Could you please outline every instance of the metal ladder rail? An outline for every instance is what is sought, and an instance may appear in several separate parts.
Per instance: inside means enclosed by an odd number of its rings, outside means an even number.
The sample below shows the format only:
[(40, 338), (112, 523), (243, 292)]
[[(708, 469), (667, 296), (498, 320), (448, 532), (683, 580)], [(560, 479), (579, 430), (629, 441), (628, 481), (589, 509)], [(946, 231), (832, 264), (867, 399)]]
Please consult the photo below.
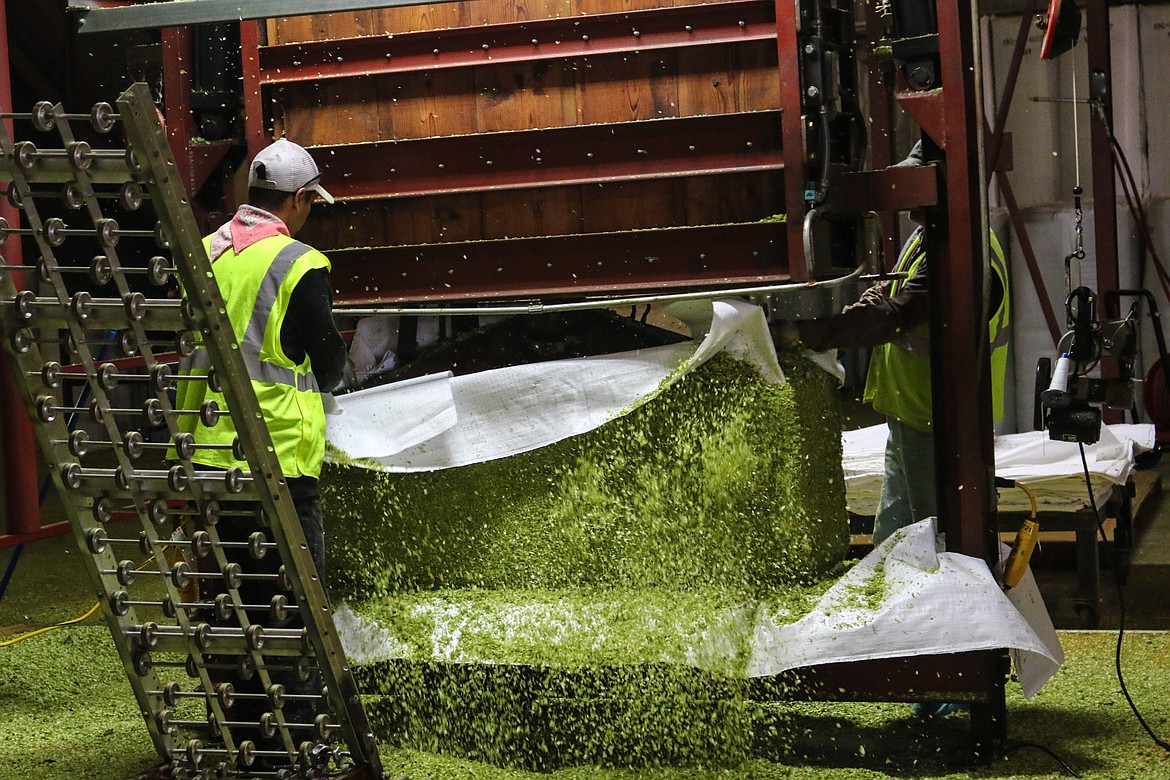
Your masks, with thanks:
[[(299, 656), (306, 648), (312, 651), (327, 685), (328, 699), (358, 770), (378, 778), (381, 773), (377, 751), (332, 622), (331, 611), (315, 571), (263, 425), (238, 424), (240, 420), (263, 420), (241, 359), (232, 349), (232, 339), (206, 257), (146, 85), (134, 85), (118, 102), (132, 153), (122, 167), (146, 184), (164, 232), (173, 247), (176, 269), (194, 300), (186, 308), (145, 306), (135, 317), (128, 302), (124, 322), (110, 313), (116, 301), (92, 300), (91, 318), (76, 316), (88, 309), (69, 296), (46, 229), (35, 208), (29, 182), (61, 183), (70, 176), (84, 197), (97, 236), (102, 217), (93, 185), (128, 179), (104, 156), (62, 175), (60, 160), (47, 158), (43, 166), (18, 164), (16, 146), (4, 135), (0, 177), (10, 179), (43, 257), (44, 281), (56, 290), (55, 301), (17, 292), (10, 278), (0, 271), (0, 305), (6, 345), (23, 375), (19, 383), (36, 426), (38, 441), (65, 501), (78, 545), (93, 554), (82, 557), (102, 596), (103, 610), (158, 754), (174, 760), (175, 775), (198, 767), (203, 745), (193, 739), (184, 750), (162, 716), (159, 679), (152, 668), (151, 652), (185, 652), (199, 678), (225, 746), (223, 766), (236, 777), (248, 776), (246, 759), (233, 737), (205, 664), (206, 656), (224, 654), (248, 657), (268, 690), (265, 657)], [(75, 342), (99, 408), (111, 406), (81, 325), (84, 318), (92, 325), (129, 327), (149, 369), (157, 365), (145, 331), (199, 326), (219, 375), (254, 482), (236, 493), (210, 481), (186, 459), (170, 471), (182, 472), (182, 491), (161, 489), (155, 476), (136, 471), (127, 456), (114, 446), (118, 467), (101, 479), (79, 472), (81, 457), (70, 451), (68, 431), (61, 417), (37, 418), (38, 407), (65, 406), (53, 387), (33, 388), (46, 366), (32, 337), (32, 326), (67, 328)], [(139, 621), (133, 607), (113, 610), (114, 594), (126, 593), (114, 572), (119, 568), (107, 544), (95, 550), (92, 533), (104, 530), (113, 498), (131, 498), (150, 549), (157, 557), (165, 547), (155, 528), (167, 524), (166, 512), (156, 512), (160, 502), (180, 491), (204, 513), (217, 498), (255, 499), (263, 506), (307, 627), (301, 637), (269, 636), (261, 647), (255, 641), (237, 589), (228, 589), (241, 628), (231, 636), (213, 636), (206, 625), (192, 625), (183, 609), (176, 610), (177, 632)], [(118, 241), (102, 243), (123, 302), (133, 299), (114, 246)], [(157, 387), (155, 395), (172, 439), (178, 434), (164, 387)], [(296, 748), (279, 708), (274, 706), (274, 722), (291, 757)], [(101, 419), (112, 447), (122, 437), (112, 414)], [(217, 566), (227, 565), (213, 524), (207, 525)], [(164, 579), (171, 604), (179, 603), (178, 583)], [(65, 124), (59, 125), (65, 150), (75, 148), (71, 132)], [(158, 556), (158, 572), (165, 575), (173, 570)]]
[[(239, 747), (231, 729), (223, 724), (231, 722), (220, 698), (208, 696), (205, 702), (218, 727), (213, 729), (223, 741), (228, 756), (237, 755)], [(86, 168), (73, 171), (74, 181), (95, 228), (105, 219)], [(205, 517), (209, 502), (214, 500), (196, 474), (194, 464), (182, 458), (180, 462), (193, 501)], [(132, 295), (117, 254), (117, 242), (102, 241), (114, 284), (124, 302)], [(141, 321), (128, 316), (128, 324), (148, 371), (159, 365)], [(174, 614), (187, 645), (186, 651), (190, 658), (199, 658), (201, 649), (195, 641), (198, 626), (192, 626), (185, 610), (180, 609)], [(168, 394), (164, 388), (156, 387), (154, 396), (161, 408), (165, 425), (172, 441), (180, 434)], [(144, 531), (153, 555), (161, 567), (166, 558), (163, 544), (149, 523), (144, 523)], [(228, 562), (213, 524), (205, 529), (211, 539), (211, 551), (221, 572)], [(258, 648), (250, 647), (250, 654), (263, 688), (268, 689), (273, 684)], [(283, 713), (278, 708), (273, 712), (287, 752), (294, 753), (296, 747), (285, 725)], [(228, 588), (243, 632), (248, 630), (249, 622), (237, 589)], [(130, 491), (140, 518), (151, 518), (156, 527), (164, 524), (149, 512), (140, 491)], [(73, 148), (76, 141), (68, 122), (56, 122), (64, 149)], [(214, 691), (215, 685), (205, 664), (195, 664), (202, 691)], [(137, 175), (137, 152), (127, 152), (123, 158), (128, 178)], [(172, 581), (164, 578), (168, 598), (174, 603), (182, 603), (180, 588)], [(132, 473), (133, 467), (123, 451), (114, 449), (124, 473)], [(104, 420), (111, 442), (121, 437), (110, 415)], [(167, 237), (171, 232), (161, 219), (156, 226), (156, 236)], [(162, 728), (163, 710), (153, 711), (152, 725)], [(190, 311), (179, 310), (180, 325), (189, 327)], [(95, 395), (104, 393), (100, 382), (91, 387)], [(84, 363), (90, 376), (94, 374), (92, 360)], [(59, 278), (54, 284), (59, 293), (66, 288)], [(140, 668), (143, 656), (139, 654), (133, 667)], [(184, 754), (190, 761), (193, 753), (189, 745)], [(58, 115), (65, 112), (58, 104), (53, 109)], [(170, 747), (171, 756), (178, 752), (175, 747)]]

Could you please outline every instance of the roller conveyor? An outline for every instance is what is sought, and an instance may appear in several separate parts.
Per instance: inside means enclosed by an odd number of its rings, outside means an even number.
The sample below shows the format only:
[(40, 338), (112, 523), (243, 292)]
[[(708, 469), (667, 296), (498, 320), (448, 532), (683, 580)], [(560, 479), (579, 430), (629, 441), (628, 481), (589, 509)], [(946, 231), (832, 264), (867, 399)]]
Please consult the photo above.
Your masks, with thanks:
[[(112, 106), (100, 104), (89, 114), (66, 114), (61, 107), (39, 102), (26, 118), (36, 132), (35, 140), (15, 140), (0, 128), (0, 176), (23, 224), (0, 224), (1, 241), (32, 239), (41, 257), (29, 267), (0, 264), (0, 326), (43, 457), (47, 462), (154, 746), (171, 778), (382, 777), (378, 753), (335, 629), (330, 605), (310, 555), (229, 322), (152, 98), (146, 85), (136, 83)], [(199, 414), (205, 423), (229, 415), (239, 435), (232, 448), (248, 466), (226, 471), (205, 468), (190, 460), (201, 446), (179, 429), (182, 414)], [(172, 391), (178, 381), (206, 381), (222, 389), (228, 408), (174, 409)], [(172, 363), (199, 339), (206, 346), (213, 367), (206, 377), (179, 377)], [(126, 149), (97, 149), (74, 137), (71, 122), (84, 122), (99, 134), (122, 128)], [(253, 517), (257, 530), (244, 542), (221, 538), (218, 521), (226, 515)], [(134, 211), (146, 203), (155, 211), (152, 228), (123, 228), (102, 207)], [(284, 594), (265, 604), (249, 603), (240, 588), (259, 578), (269, 578)], [(323, 683), (320, 695), (304, 696), (285, 690), (275, 673), (302, 680), (319, 673)], [(308, 698), (318, 714), (300, 721), (285, 717), (286, 703)], [(67, 219), (46, 213), (47, 194), (58, 190), (71, 213)], [(275, 628), (258, 621), (299, 614), (304, 628)], [(264, 711), (257, 717), (238, 718), (238, 703), (253, 697)], [(279, 571), (248, 569), (269, 555), (279, 555)], [(175, 274), (188, 297), (169, 297), (166, 281)], [(236, 690), (225, 678), (255, 681), (255, 692)], [(70, 430), (69, 417), (84, 417), (87, 429)], [(13, 280), (23, 278), (37, 289), (18, 289)]]

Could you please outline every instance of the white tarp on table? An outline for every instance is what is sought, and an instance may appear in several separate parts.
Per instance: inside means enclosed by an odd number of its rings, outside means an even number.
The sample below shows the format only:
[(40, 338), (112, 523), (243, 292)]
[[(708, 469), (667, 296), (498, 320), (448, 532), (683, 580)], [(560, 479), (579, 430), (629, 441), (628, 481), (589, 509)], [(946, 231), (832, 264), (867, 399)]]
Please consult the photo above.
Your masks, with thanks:
[(748, 669), (749, 676), (766, 676), (808, 665), (926, 655), (1001, 648), (1010, 648), (1025, 697), (1033, 695), (1057, 671), (1065, 656), (1030, 572), (1005, 596), (984, 561), (957, 553), (936, 552), (935, 522), (932, 517), (894, 533), (833, 585), (814, 609), (798, 621), (786, 624), (765, 613), (757, 616)]
[[(1034, 492), (1043, 511), (1074, 512), (1089, 506), (1078, 444), (1049, 439), (1045, 431), (1032, 431), (994, 437), (995, 475), (1023, 483)], [(1094, 498), (1100, 507), (1115, 485), (1125, 484), (1133, 471), (1135, 456), (1152, 448), (1155, 443), (1155, 426), (1146, 424), (1102, 425), (1100, 442), (1085, 446), (1085, 455), (1094, 488)], [(858, 430), (845, 432), (842, 437), (847, 507), (856, 515), (870, 516), (875, 513), (880, 494), (888, 429), (885, 423)], [(1022, 490), (1000, 489), (998, 497), (999, 511), (1028, 511), (1031, 505)]]
[[(389, 472), (430, 471), (492, 460), (533, 450), (594, 429), (616, 416), (652, 399), (678, 379), (722, 350), (754, 364), (767, 381), (784, 382), (762, 309), (754, 305), (730, 301), (690, 301), (673, 304), (667, 311), (687, 324), (696, 338), (682, 343), (615, 354), (509, 367), (462, 376), (439, 378), (424, 384), (434, 396), (418, 398), (419, 385), (409, 380), (336, 397), (341, 412), (327, 417), (327, 434), (330, 445), (348, 459), (369, 458), (357, 464)], [(371, 417), (369, 398), (384, 412), (376, 421)], [(398, 429), (412, 433), (410, 437), (398, 437)], [(361, 443), (358, 451), (350, 452), (349, 448)]]

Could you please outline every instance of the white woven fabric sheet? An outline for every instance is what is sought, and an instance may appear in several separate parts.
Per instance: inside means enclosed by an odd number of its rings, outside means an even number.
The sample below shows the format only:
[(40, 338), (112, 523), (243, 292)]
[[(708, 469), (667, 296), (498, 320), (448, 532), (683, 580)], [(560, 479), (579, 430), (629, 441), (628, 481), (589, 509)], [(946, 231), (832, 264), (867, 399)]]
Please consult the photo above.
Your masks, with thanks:
[[(434, 397), (418, 394), (419, 386), (408, 381), (336, 397), (341, 413), (327, 417), (327, 435), (330, 444), (342, 455), (326, 455), (335, 459), (367, 458), (355, 464), (390, 472), (430, 471), (482, 462), (533, 450), (591, 430), (649, 400), (708, 359), (724, 350), (755, 365), (767, 381), (784, 382), (762, 308), (742, 302), (729, 300), (678, 302), (667, 310), (688, 325), (696, 338), (678, 344), (615, 354), (510, 367), (428, 382)], [(374, 455), (349, 451), (356, 441), (366, 445), (377, 438), (382, 452)], [(412, 438), (396, 438), (398, 430), (410, 431)]]
[[(1057, 671), (1065, 656), (1030, 572), (1005, 596), (984, 561), (956, 553), (936, 552), (935, 520), (931, 518), (897, 531), (845, 574), (806, 616), (788, 625), (765, 613), (757, 615), (748, 670), (749, 676), (765, 676), (808, 665), (926, 655), (1001, 648), (1010, 648), (1025, 697), (1033, 695)], [(875, 578), (882, 581), (881, 597), (869, 604), (870, 583)]]
[[(1078, 444), (1050, 440), (1042, 430), (994, 437), (995, 475), (1021, 482), (1034, 491), (1041, 511), (1075, 512), (1089, 506)], [(1113, 486), (1126, 483), (1133, 470), (1135, 456), (1155, 445), (1155, 426), (1146, 424), (1103, 425), (1099, 443), (1085, 446), (1085, 454), (1098, 506), (1108, 497)], [(887, 426), (882, 424), (843, 433), (843, 461), (848, 509), (855, 514), (869, 517), (874, 514), (880, 497)], [(999, 511), (1028, 511), (1031, 505), (1022, 490), (1005, 489), (998, 492)]]

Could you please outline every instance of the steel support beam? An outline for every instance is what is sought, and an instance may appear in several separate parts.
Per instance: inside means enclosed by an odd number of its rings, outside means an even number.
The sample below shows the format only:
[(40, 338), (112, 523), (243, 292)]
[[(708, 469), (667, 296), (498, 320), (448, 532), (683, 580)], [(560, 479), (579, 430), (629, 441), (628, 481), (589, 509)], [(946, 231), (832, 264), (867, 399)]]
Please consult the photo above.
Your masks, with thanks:
[[(975, 7), (972, 0), (939, 0), (937, 7), (943, 111), (944, 167), (942, 187), (946, 200), (945, 210), (927, 209), (927, 246), (931, 291), (931, 366), (940, 530), (946, 532), (946, 549), (983, 559), (993, 566), (998, 556), (995, 507), (993, 432), (989, 336), (985, 306), (987, 262), (986, 162)], [(989, 759), (999, 753), (1006, 738), (1005, 672), (1000, 652), (986, 651), (972, 655), (963, 672), (987, 681), (984, 701), (972, 708), (972, 752), (978, 759)]]
[(805, 118), (802, 97), (799, 34), (802, 23), (798, 0), (776, 0), (776, 28), (780, 90), (780, 109), (783, 117), (781, 146), (785, 171), (782, 191), (787, 223), (787, 246), (789, 262), (795, 278), (804, 279), (808, 274), (808, 262), (804, 255), (803, 219), (809, 205), (805, 202), (806, 176)]
[(983, 299), (987, 245), (985, 154), (977, 75), (974, 10), (969, 0), (948, 0), (937, 5), (941, 56), (944, 110), (945, 158), (943, 189), (946, 195), (946, 213), (927, 212), (932, 292), (932, 360), (936, 446), (939, 469), (939, 511), (949, 550), (992, 561), (996, 559), (994, 509), (992, 428), (987, 321)]
[(778, 149), (779, 112), (767, 111), (544, 129), (318, 147), (312, 148), (333, 196), (344, 200), (442, 194), (759, 171), (780, 170), (783, 166)]
[[(870, 102), (870, 115), (871, 123), (869, 132), (872, 170), (877, 171), (890, 167), (898, 162), (896, 140), (898, 103), (894, 98), (896, 75), (893, 61), (879, 59), (874, 51), (875, 47), (859, 44), (857, 48), (866, 51), (868, 93)], [(882, 227), (882, 256), (891, 266), (898, 256), (903, 241), (900, 224), (896, 214), (878, 210), (878, 214)], [(886, 32), (873, 3), (864, 3), (866, 40), (879, 41)], [(932, 177), (931, 187), (936, 189), (937, 177)]]
[[(1113, 116), (1112, 107), (1112, 79), (1109, 4), (1107, 0), (1088, 0), (1085, 6), (1085, 20), (1089, 92), (1089, 101), (1099, 109), (1090, 111), (1090, 136), (1095, 265), (1096, 269), (1096, 288), (1099, 295), (1119, 288), (1116, 182), (1111, 141)], [(1119, 361), (1109, 360), (1101, 362), (1101, 377), (1106, 380), (1120, 378)], [(1124, 421), (1124, 411), (1103, 407), (1103, 422), (1118, 423)]]
[(271, 135), (267, 126), (261, 85), (262, 73), (260, 65), (260, 49), (268, 42), (264, 23), (259, 21), (243, 21), (240, 25), (244, 119), (244, 133), (247, 150), (246, 160), (250, 160), (271, 141)]
[(260, 49), (260, 79), (262, 84), (280, 84), (405, 72), (584, 57), (642, 51), (769, 40), (775, 38), (774, 6), (765, 0), (734, 0), (722, 3), (525, 21), (521, 22), (268, 46)]
[(772, 677), (752, 678), (748, 693), (755, 701), (906, 701), (908, 693), (912, 692), (914, 701), (985, 702), (992, 679), (981, 662), (982, 652), (962, 652), (957, 653), (821, 664), (787, 671)]
[(212, 174), (216, 170), (230, 148), (232, 142), (227, 140), (211, 142), (195, 143), (191, 140), (200, 136), (191, 103), (194, 86), (195, 59), (194, 52), (194, 30), (190, 28), (172, 28), (163, 29), (161, 37), (163, 55), (162, 60), (167, 131), (169, 146), (179, 168), (184, 186), (196, 210), (196, 217), (201, 226), (206, 229), (206, 213), (197, 195)]

